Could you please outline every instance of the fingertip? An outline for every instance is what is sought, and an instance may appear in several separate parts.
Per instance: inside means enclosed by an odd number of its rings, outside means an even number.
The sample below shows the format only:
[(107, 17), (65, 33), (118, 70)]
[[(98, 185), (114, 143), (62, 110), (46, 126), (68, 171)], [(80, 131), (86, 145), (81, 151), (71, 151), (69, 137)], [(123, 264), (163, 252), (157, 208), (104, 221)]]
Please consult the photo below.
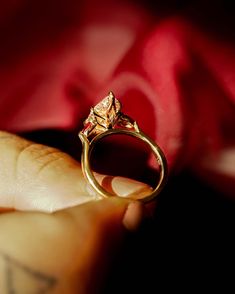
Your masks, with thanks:
[(134, 200), (141, 199), (152, 192), (152, 188), (148, 185), (144, 183), (128, 178), (117, 176), (111, 176), (103, 175), (95, 173), (95, 175), (99, 183), (106, 191), (110, 193), (118, 196), (122, 198), (128, 198)]
[(133, 201), (135, 202), (132, 202), (128, 205), (125, 213), (123, 219), (123, 224), (125, 228), (129, 231), (136, 231), (139, 227), (144, 217), (144, 205), (138, 201)]

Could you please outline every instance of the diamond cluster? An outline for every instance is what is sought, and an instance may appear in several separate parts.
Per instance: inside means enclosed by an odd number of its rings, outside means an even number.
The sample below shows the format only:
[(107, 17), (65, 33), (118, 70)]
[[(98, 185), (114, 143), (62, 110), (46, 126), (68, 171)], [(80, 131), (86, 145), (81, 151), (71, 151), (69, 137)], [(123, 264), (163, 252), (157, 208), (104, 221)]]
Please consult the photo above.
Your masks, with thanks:
[(89, 115), (84, 122), (84, 127), (82, 131), (87, 137), (91, 136), (95, 136), (105, 131), (116, 127), (133, 128), (133, 121), (129, 117), (122, 114), (121, 111), (121, 104), (119, 100), (115, 98), (114, 94), (111, 91), (108, 96), (107, 96), (100, 102), (95, 106), (91, 108)]

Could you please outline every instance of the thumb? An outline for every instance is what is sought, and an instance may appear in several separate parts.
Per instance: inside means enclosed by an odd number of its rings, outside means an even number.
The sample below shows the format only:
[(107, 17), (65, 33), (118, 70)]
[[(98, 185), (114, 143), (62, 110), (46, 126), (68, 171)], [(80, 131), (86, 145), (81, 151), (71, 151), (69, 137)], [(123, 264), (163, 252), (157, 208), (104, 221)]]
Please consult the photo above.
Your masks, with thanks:
[[(70, 156), (54, 148), (31, 142), (20, 137), (6, 132), (0, 132), (0, 160), (1, 164), (0, 171), (0, 207), (19, 210), (37, 210), (47, 212), (53, 212), (65, 208), (74, 206), (101, 198), (89, 186), (83, 176), (81, 169), (80, 164)], [(148, 185), (129, 179), (118, 177), (109, 177), (108, 181), (103, 180), (108, 176), (100, 175), (96, 175), (100, 184), (105, 185), (105, 189), (110, 189), (119, 195), (124, 197), (141, 193), (147, 193), (152, 190)]]

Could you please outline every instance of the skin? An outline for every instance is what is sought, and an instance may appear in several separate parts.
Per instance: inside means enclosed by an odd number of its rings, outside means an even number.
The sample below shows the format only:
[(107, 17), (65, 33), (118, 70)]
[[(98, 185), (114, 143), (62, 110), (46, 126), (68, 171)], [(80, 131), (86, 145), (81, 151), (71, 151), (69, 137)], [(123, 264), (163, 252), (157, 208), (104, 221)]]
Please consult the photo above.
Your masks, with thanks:
[[(80, 164), (68, 155), (56, 149), (28, 141), (15, 135), (0, 131), (0, 207), (0, 286), (2, 294), (7, 293), (82, 293), (99, 293), (107, 271), (111, 263), (111, 257), (119, 247), (125, 235), (125, 230), (136, 230), (143, 216), (143, 208), (139, 202), (131, 201), (123, 197), (144, 191), (149, 192), (150, 188), (146, 185), (129, 179), (114, 177), (110, 187), (124, 198), (114, 197), (100, 200), (96, 194), (90, 189), (82, 174)], [(105, 177), (104, 175), (96, 175), (101, 184)]]

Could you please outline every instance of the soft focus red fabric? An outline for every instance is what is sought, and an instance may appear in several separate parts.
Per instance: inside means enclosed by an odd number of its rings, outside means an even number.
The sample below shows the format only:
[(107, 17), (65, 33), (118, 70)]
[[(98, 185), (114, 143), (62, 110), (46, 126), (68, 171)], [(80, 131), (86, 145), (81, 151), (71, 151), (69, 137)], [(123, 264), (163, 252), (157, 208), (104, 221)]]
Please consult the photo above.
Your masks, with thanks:
[(231, 194), (235, 196), (235, 73), (235, 47), (232, 40), (221, 38), (193, 20), (185, 13), (165, 14), (154, 14), (143, 5), (130, 1), (64, 1), (44, 1), (13, 0), (0, 3), (0, 129), (14, 132), (50, 128), (73, 129), (88, 114), (90, 106), (95, 104), (111, 90), (120, 98), (124, 107), (124, 111), (139, 122), (140, 127), (157, 141), (166, 154), (170, 169), (180, 169), (185, 166), (190, 166), (203, 177)]

